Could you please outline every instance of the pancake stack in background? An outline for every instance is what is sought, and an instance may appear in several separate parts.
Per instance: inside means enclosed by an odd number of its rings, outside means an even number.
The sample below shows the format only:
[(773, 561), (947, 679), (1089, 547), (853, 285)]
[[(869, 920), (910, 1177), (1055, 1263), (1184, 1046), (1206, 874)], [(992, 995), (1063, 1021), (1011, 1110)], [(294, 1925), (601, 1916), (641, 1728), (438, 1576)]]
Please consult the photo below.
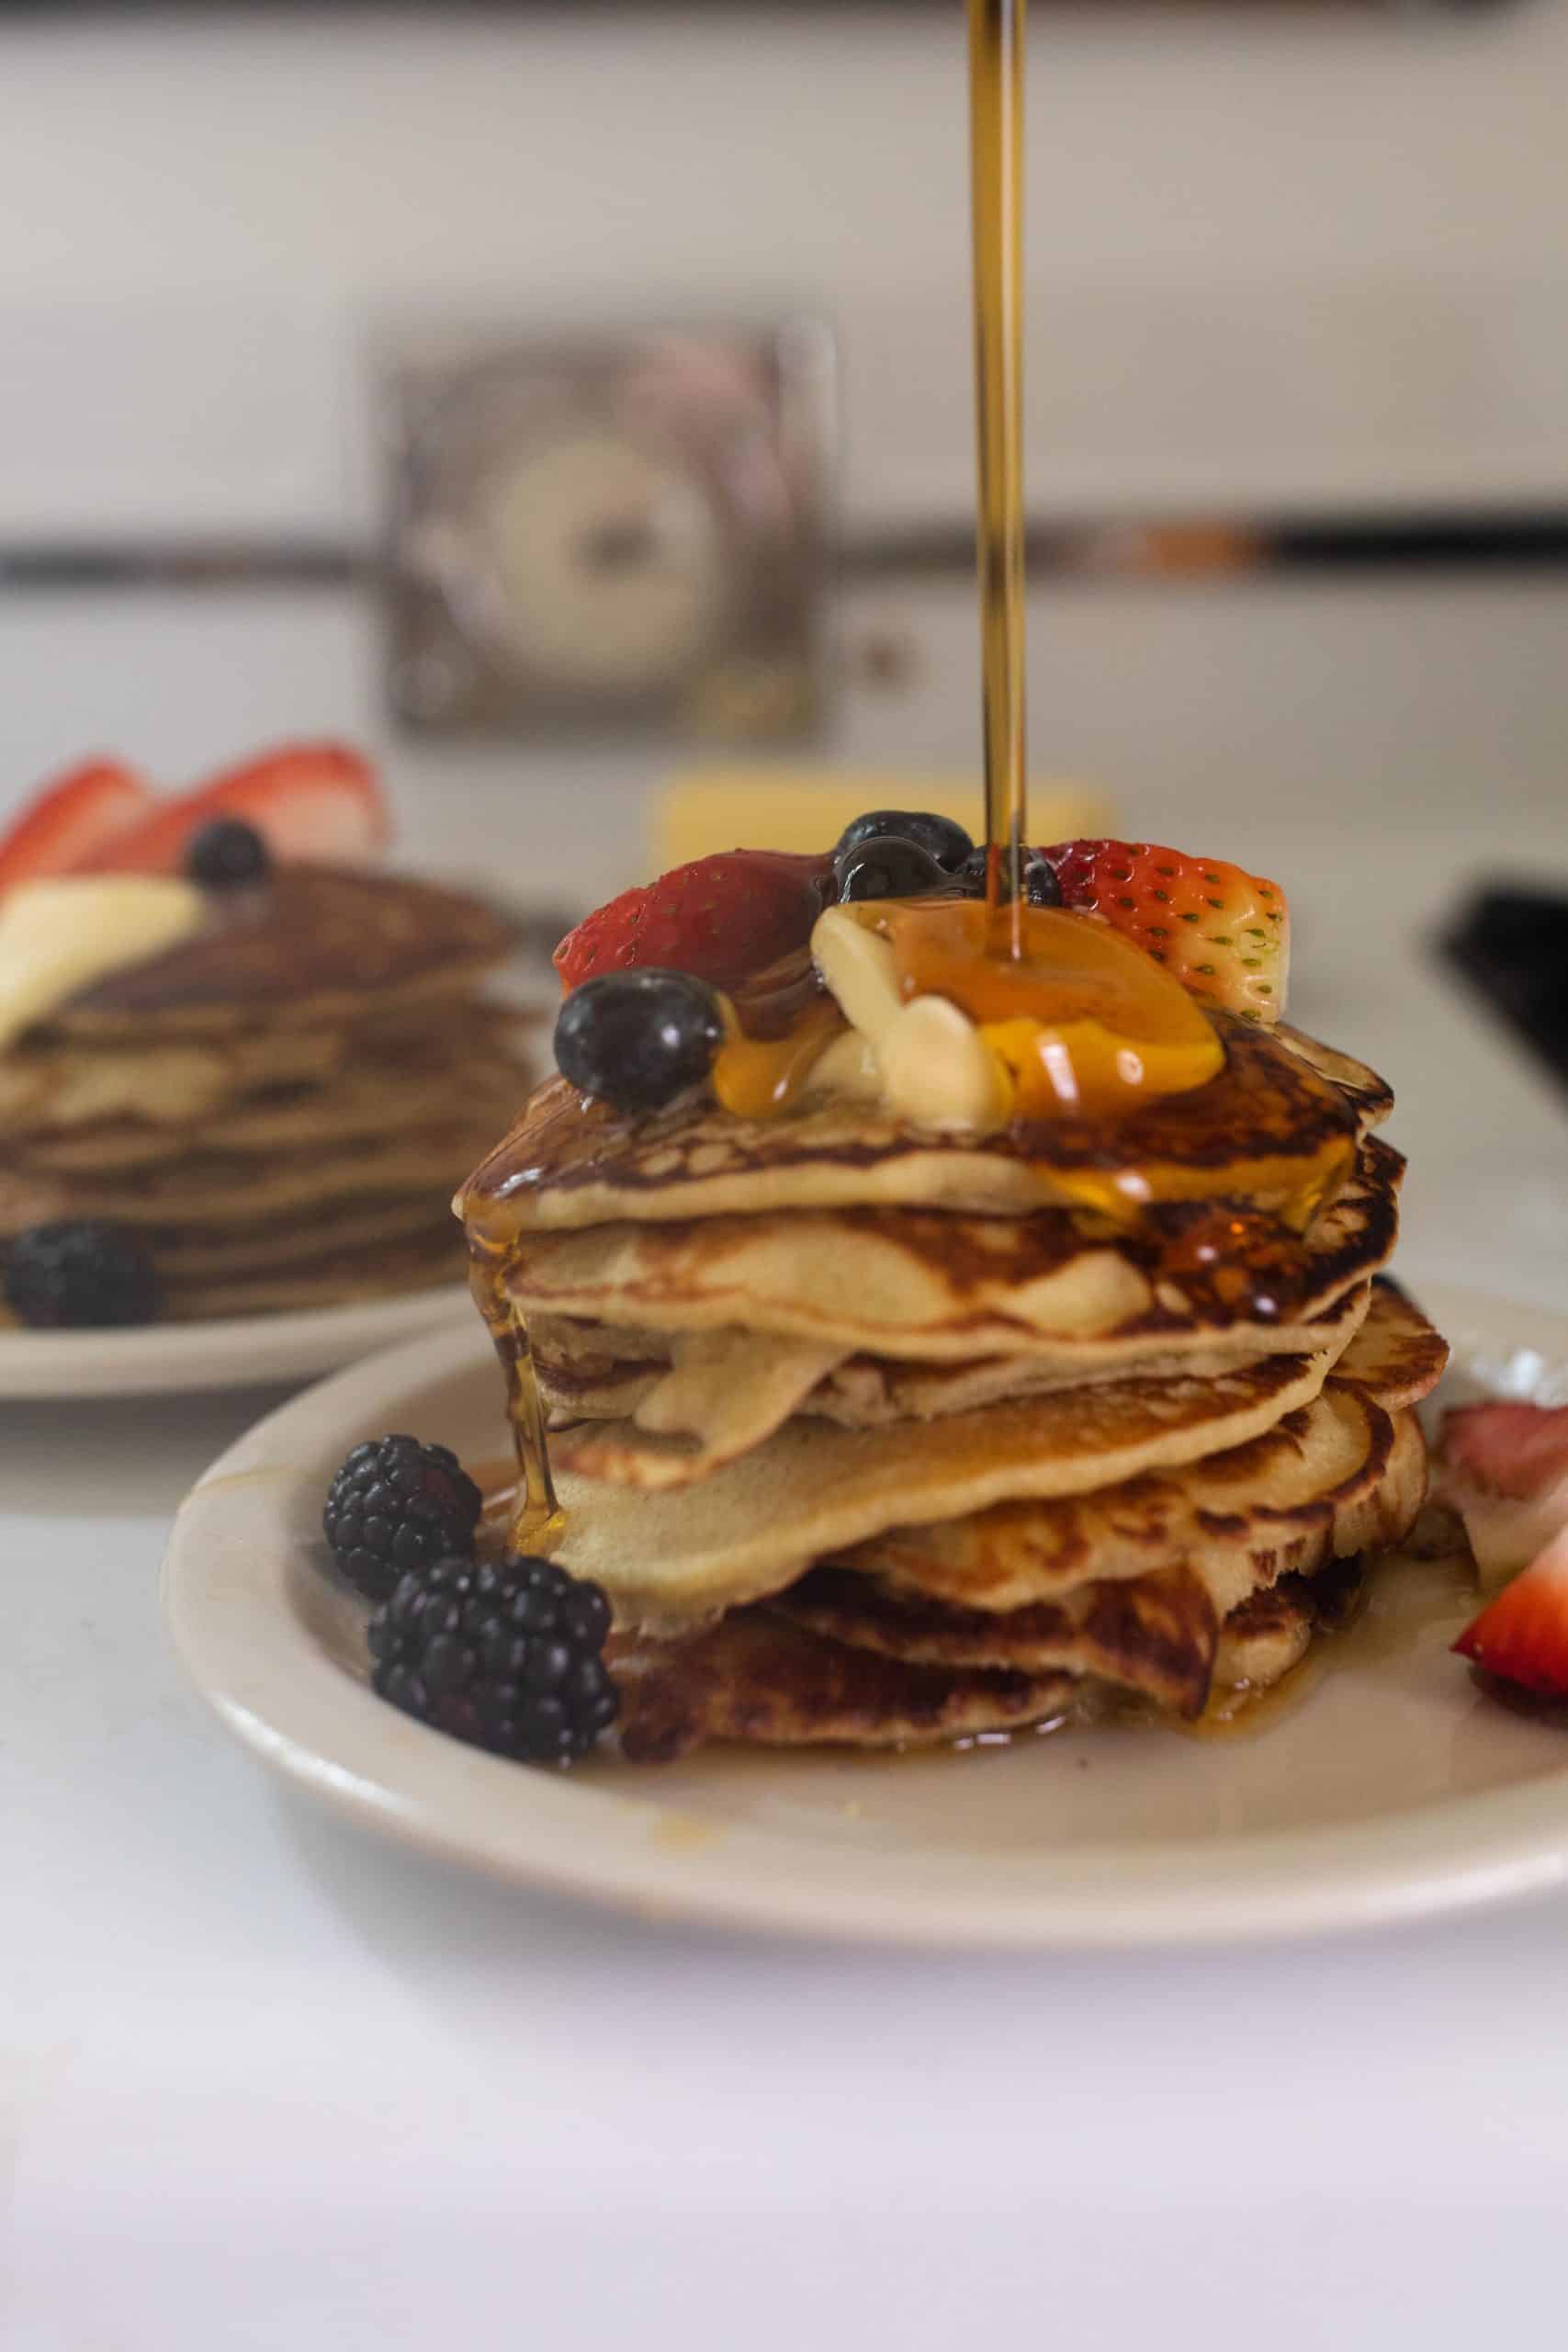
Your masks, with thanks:
[[(510, 924), (487, 904), (399, 874), (280, 857), (246, 880), (202, 891), (197, 927), (158, 952), (105, 970), (29, 1023), (0, 1053), (0, 1272), (42, 1227), (107, 1225), (150, 1261), (157, 1319), (186, 1320), (371, 1299), (461, 1277), (464, 1252), (449, 1207), (452, 1186), (526, 1091), (525, 1016), (491, 995), (491, 980), (513, 950)], [(277, 814), (286, 848), (323, 831), (319, 801), (301, 823), (293, 792), (266, 791), (256, 813)], [(146, 862), (165, 866), (178, 843), (168, 827)], [(92, 1301), (58, 1319), (93, 1320)]]
[[(1224, 1711), (1280, 1678), (1353, 1600), (1360, 1557), (1404, 1536), (1425, 1498), (1426, 1448), (1412, 1408), (1442, 1371), (1444, 1343), (1381, 1272), (1393, 1249), (1402, 1159), (1372, 1133), (1392, 1103), (1372, 1072), (1301, 1036), (1215, 1012), (1226, 1068), (1199, 1091), (1165, 1096), (1111, 1124), (1080, 1117), (971, 1139), (916, 1133), (867, 1102), (818, 1102), (785, 1118), (741, 1119), (693, 1094), (649, 1117), (627, 1117), (554, 1080), (466, 1192), (464, 1209), (533, 1345), (566, 1521), (561, 1564), (603, 1584), (615, 1607), (625, 1753), (661, 1760), (716, 1738), (768, 1743), (917, 1744), (1142, 1711), (1187, 1721)], [(1115, 1168), (1159, 1170), (1163, 1197), (1131, 1220), (1104, 1215), (1101, 1179)]]

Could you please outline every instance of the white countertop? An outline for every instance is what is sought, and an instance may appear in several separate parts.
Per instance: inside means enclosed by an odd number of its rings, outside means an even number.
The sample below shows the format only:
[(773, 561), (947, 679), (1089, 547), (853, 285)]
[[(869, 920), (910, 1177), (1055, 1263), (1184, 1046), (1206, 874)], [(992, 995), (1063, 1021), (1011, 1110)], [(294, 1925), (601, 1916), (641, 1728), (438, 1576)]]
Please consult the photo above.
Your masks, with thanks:
[[(237, 1396), (184, 1402), (5, 1408), (0, 1418), (0, 1530), (6, 1589), (0, 1663), (0, 2177), (11, 2177), (0, 2333), (7, 2352), (305, 2352), (529, 2343), (762, 2352), (892, 2344), (903, 2352), (1043, 2331), (1085, 2345), (1444, 2347), (1558, 2320), (1568, 2160), (1565, 1901), (1343, 1945), (1173, 1959), (943, 1960), (741, 1942), (616, 1919), (462, 1878), (340, 1826), (274, 1784), (184, 1689), (160, 1634), (155, 1577), (169, 1517), (195, 1474), (270, 1400)], [(1395, 1135), (1413, 1156), (1404, 1268), (1568, 1306), (1568, 1111), (1488, 1025), (1409, 954), (1461, 863), (1454, 843), (1405, 844), (1369, 900), (1376, 859), (1321, 840), (1276, 863), (1312, 917), (1298, 1016), (1387, 1067), (1403, 1096)]]

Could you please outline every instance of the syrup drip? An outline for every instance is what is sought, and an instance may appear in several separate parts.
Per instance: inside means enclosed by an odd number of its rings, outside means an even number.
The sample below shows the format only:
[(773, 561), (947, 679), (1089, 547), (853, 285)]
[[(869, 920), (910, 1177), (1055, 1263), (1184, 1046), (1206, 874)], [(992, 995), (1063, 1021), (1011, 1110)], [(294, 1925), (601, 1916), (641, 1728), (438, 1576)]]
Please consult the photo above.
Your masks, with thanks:
[(549, 1462), (546, 1419), (523, 1315), (504, 1292), (505, 1261), (473, 1242), (469, 1286), (491, 1336), (504, 1375), (508, 1420), (512, 1430), (521, 1486), (521, 1500), (511, 1527), (511, 1547), (519, 1552), (547, 1553), (558, 1544), (565, 1530), (566, 1515), (555, 1490)]
[(1021, 390), (1023, 82), (1026, 0), (969, 0), (972, 229), (978, 478), (978, 561), (982, 627), (987, 902), (992, 910), (987, 952), (1006, 957), (1021, 955), (1021, 871), (1027, 817)]

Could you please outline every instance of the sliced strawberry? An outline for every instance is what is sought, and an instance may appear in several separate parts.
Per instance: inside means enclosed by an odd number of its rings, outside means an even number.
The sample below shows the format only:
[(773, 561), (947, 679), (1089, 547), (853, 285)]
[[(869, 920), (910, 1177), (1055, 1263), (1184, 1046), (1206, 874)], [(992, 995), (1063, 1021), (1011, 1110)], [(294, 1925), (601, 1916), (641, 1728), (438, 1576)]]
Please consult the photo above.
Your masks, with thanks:
[(82, 870), (95, 872), (167, 872), (178, 869), (190, 838), (210, 820), (224, 817), (243, 820), (259, 831), (278, 860), (355, 860), (377, 849), (387, 836), (385, 810), (375, 772), (362, 757), (343, 746), (326, 743), (283, 747), (225, 774), (192, 791), (157, 803), (142, 820), (83, 862)]
[(1043, 852), (1060, 882), (1066, 909), (1098, 915), (1163, 964), (1194, 994), (1213, 1004), (1271, 1024), (1283, 1013), (1289, 963), (1289, 912), (1280, 888), (1224, 861), (1198, 858), (1157, 845), (1089, 839), (1056, 845)]
[(1551, 1408), (1529, 1403), (1491, 1401), (1453, 1408), (1444, 1418), (1441, 1439), (1442, 1457), (1498, 1495), (1529, 1499), (1568, 1473), (1568, 1406)]
[(91, 759), (39, 790), (0, 842), (0, 891), (24, 881), (71, 871), (134, 825), (154, 801), (149, 786), (130, 768), (114, 759)]
[(1445, 1417), (1432, 1487), (1432, 1498), (1457, 1511), (1462, 1521), (1483, 1592), (1495, 1591), (1545, 1548), (1568, 1521), (1568, 1408), (1547, 1408), (1533, 1404), (1493, 1401), (1455, 1408)]
[(589, 916), (561, 941), (553, 956), (565, 992), (603, 973), (637, 967), (667, 967), (731, 988), (806, 944), (831, 889), (831, 857), (739, 850), (715, 854), (672, 869), (649, 885), (630, 888)]
[(1544, 1550), (1493, 1600), (1453, 1645), (1454, 1650), (1496, 1675), (1537, 1692), (1568, 1697), (1568, 1528), (1564, 1528)]

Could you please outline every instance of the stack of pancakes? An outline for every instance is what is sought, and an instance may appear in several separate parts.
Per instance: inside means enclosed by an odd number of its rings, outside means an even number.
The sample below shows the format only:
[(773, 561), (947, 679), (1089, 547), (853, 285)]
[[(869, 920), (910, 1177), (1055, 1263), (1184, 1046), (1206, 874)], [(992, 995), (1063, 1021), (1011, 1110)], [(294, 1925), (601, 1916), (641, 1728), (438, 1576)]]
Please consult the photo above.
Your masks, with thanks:
[(973, 1141), (920, 1133), (852, 1102), (750, 1122), (692, 1100), (637, 1122), (551, 1080), (460, 1203), (488, 1280), (532, 1346), (567, 1522), (558, 1557), (606, 1588), (616, 1611), (625, 1752), (648, 1760), (681, 1755), (708, 1738), (874, 1746), (933, 1741), (1140, 1710), (1191, 1720), (1276, 1681), (1348, 1604), (1360, 1555), (1398, 1543), (1424, 1500), (1427, 1454), (1413, 1407), (1442, 1371), (1444, 1343), (1381, 1272), (1393, 1249), (1402, 1159), (1372, 1133), (1392, 1100), (1371, 1071), (1295, 1034), (1217, 1014), (1227, 1067), (1210, 1085), (1113, 1119), (1064, 1118)]
[(491, 976), (513, 953), (512, 931), (493, 909), (443, 888), (389, 874), (300, 865), (279, 866), (263, 887), (211, 898), (204, 929), (165, 951), (99, 979), (0, 1053), (0, 1244), (28, 1227), (59, 1220), (101, 1220), (132, 1230), (152, 1261), (164, 1318), (184, 1319), (316, 1306), (402, 1292), (461, 1274), (461, 1247), (449, 1213), (450, 1189), (526, 1091), (522, 1015), (487, 994)]

